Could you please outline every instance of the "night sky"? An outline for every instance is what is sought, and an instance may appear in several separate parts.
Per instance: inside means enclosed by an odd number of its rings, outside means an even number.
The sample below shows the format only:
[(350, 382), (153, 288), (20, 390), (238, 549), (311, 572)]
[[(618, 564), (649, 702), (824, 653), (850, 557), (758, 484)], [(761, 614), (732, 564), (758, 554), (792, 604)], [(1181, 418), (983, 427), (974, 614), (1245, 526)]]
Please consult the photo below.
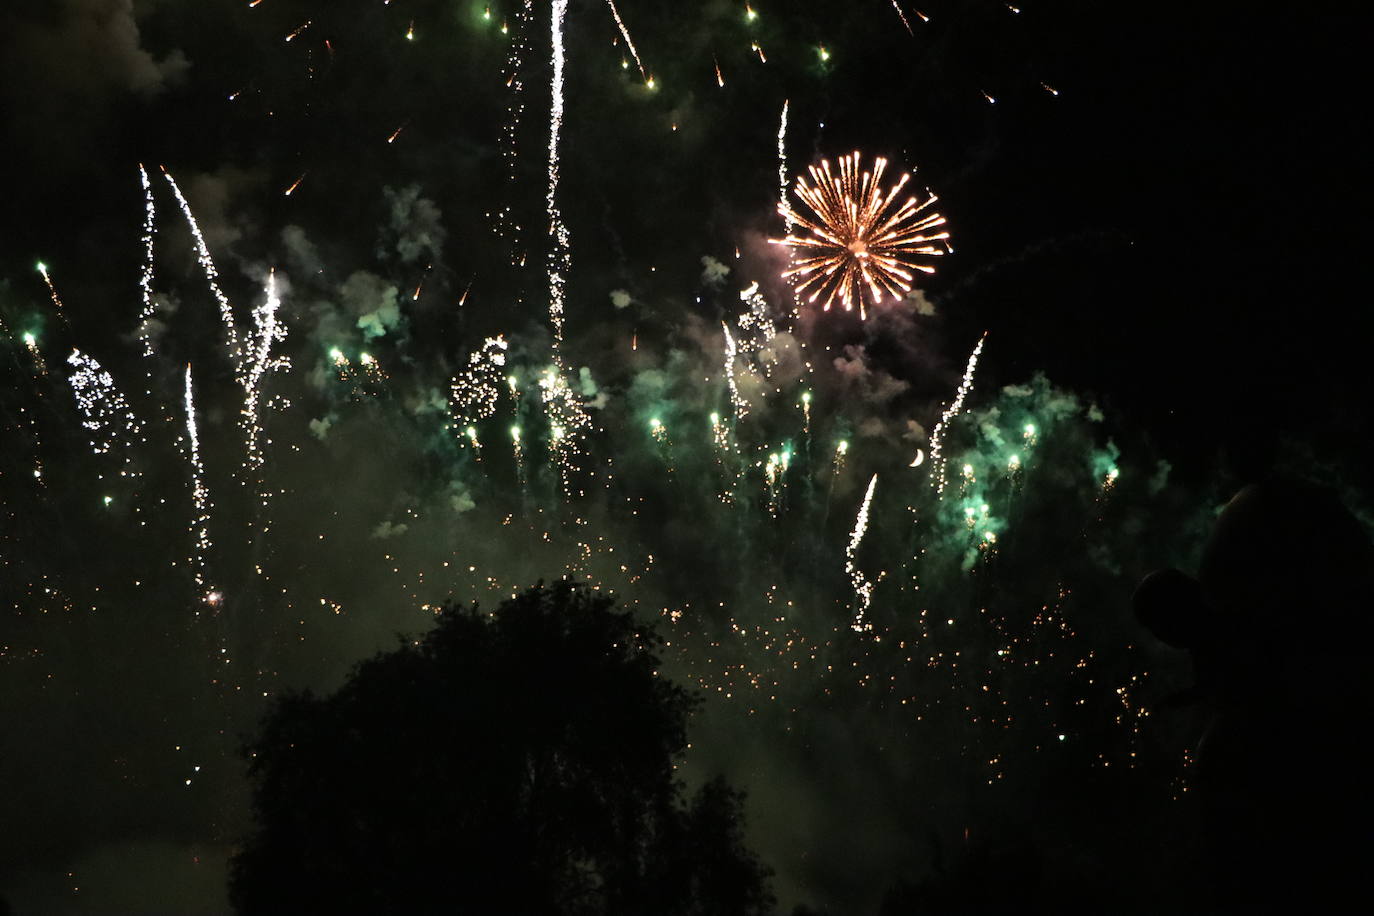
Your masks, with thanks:
[[(446, 600), (483, 603), (567, 574), (612, 592), (669, 638), (664, 672), (705, 693), (682, 772), (690, 783), (719, 772), (748, 792), (749, 843), (773, 869), (781, 913), (799, 904), (869, 914), (898, 882), (918, 882), (972, 837), (1030, 837), (1051, 866), (1097, 850), (1098, 865), (1170, 903), (1167, 875), (1182, 874), (1197, 824), (1186, 790), (1200, 719), (1148, 711), (1190, 681), (1186, 657), (1152, 638), (1130, 615), (1134, 583), (1159, 566), (1193, 570), (1217, 509), (1243, 484), (1275, 472), (1331, 488), (1362, 521), (1373, 519), (1366, 294), (1364, 15), (1230, 3), (1141, 5), (1041, 0), (851, 0), (615, 4), (643, 63), (642, 75), (604, 0), (568, 3), (556, 207), (567, 230), (566, 267), (550, 234), (551, 2), (457, 0), (55, 0), (0, 9), (0, 148), (7, 176), (0, 239), (0, 786), (0, 888), (16, 912), (225, 912), (225, 860), (248, 824), (239, 747), (270, 697), (286, 689), (332, 690), (357, 661), (424, 627)], [(858, 313), (794, 305), (779, 247), (779, 125), (786, 103), (785, 174), (861, 149), (938, 195), (953, 247), (909, 297)], [(169, 174), (198, 222), (240, 339), (271, 346), (236, 358)], [(68, 356), (75, 348), (109, 372), (84, 409)], [(970, 391), (943, 430), (944, 475), (931, 439), (985, 333)], [(566, 291), (562, 341), (550, 326), (551, 273)], [(1126, 798), (1123, 829), (1094, 816), (1095, 803)], [(154, 207), (152, 261), (146, 263), (143, 167)], [(189, 364), (198, 424), (194, 460), (184, 404)], [(243, 417), (251, 387), (260, 430), (254, 452)], [(281, 302), (263, 337), (269, 273)]]

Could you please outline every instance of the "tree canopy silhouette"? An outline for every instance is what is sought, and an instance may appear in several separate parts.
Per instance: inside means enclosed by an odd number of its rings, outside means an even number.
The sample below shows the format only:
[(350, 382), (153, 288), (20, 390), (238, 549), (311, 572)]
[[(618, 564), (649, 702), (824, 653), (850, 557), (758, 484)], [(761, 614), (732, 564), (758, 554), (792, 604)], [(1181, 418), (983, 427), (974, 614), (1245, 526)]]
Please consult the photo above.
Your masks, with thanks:
[(683, 752), (694, 696), (658, 674), (660, 638), (603, 595), (565, 582), (528, 590), (487, 613), (460, 606), (448, 607), (428, 634), (361, 663), (336, 694), (289, 694), (277, 700), (247, 750), (257, 825), (231, 863), (230, 898), (239, 913), (326, 912), (498, 914), (748, 914), (768, 912), (772, 904), (765, 870), (742, 843), (741, 797), (719, 779), (689, 798), (674, 774), (674, 760)]

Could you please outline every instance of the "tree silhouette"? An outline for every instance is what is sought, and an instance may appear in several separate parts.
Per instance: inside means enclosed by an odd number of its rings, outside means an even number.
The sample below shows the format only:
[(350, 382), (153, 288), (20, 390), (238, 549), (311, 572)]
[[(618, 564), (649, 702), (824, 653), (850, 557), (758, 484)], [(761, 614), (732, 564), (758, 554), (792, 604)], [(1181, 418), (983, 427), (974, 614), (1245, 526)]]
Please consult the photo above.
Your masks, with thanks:
[(696, 701), (688, 692), (657, 674), (659, 637), (601, 595), (566, 582), (538, 587), (503, 602), (493, 615), (456, 605), (445, 610), (430, 633), (362, 663), (333, 695), (292, 694), (277, 700), (247, 751), (257, 827), (231, 862), (230, 897), (239, 913), (325, 912), (498, 914), (749, 914), (767, 912), (772, 904), (765, 870), (741, 842), (741, 797), (720, 781), (710, 782), (689, 800), (674, 775), (674, 760), (686, 747), (686, 723)]

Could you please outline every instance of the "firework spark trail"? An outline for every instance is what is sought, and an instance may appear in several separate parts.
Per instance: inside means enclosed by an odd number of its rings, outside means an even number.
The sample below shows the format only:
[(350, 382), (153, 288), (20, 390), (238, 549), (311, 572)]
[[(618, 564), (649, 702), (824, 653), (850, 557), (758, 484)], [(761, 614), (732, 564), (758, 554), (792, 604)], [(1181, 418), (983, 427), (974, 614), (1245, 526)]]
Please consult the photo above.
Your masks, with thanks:
[(643, 79), (647, 82), (648, 76), (628, 30), (619, 13), (613, 0), (607, 0), (608, 5), (632, 56), (634, 59)]
[(896, 12), (909, 34), (914, 35), (911, 25), (897, 0), (892, 0), (892, 4)]
[(783, 273), (799, 294), (810, 289), (809, 303), (820, 300), (825, 311), (837, 301), (849, 310), (858, 305), (861, 317), (865, 316), (865, 298), (876, 305), (889, 295), (895, 299), (911, 291), (914, 270), (933, 274), (934, 267), (916, 262), (919, 257), (941, 257), (945, 251), (931, 243), (947, 239), (949, 232), (928, 232), (947, 222), (939, 213), (925, 212), (939, 199), (932, 195), (919, 202), (914, 195), (897, 204), (897, 199), (912, 175), (905, 173), (891, 188), (884, 188), (882, 178), (888, 160), (878, 157), (872, 172), (860, 171), (861, 153), (840, 157), (838, 174), (832, 172), (829, 160), (808, 168), (814, 185), (800, 177), (794, 193), (815, 217), (809, 219), (784, 203), (780, 213), (809, 231), (809, 235), (790, 235), (769, 242), (791, 248), (793, 266)]
[(854, 589), (857, 603), (856, 615), (850, 627), (857, 632), (871, 631), (872, 625), (864, 618), (871, 603), (875, 583), (869, 581), (855, 563), (855, 554), (862, 541), (868, 527), (870, 506), (879, 476), (875, 473), (870, 480), (858, 513), (846, 550), (845, 572), (849, 576)]
[(737, 344), (727, 324), (722, 322), (725, 343), (724, 348), (724, 371), (737, 424), (742, 421), (748, 415), (748, 403), (741, 394), (738, 385), (736, 375), (736, 363), (738, 352)]
[[(508, 117), (502, 128), (501, 139), (501, 151), (507, 165), (506, 180), (509, 194), (517, 180), (517, 136), (525, 108), (521, 70), (527, 48), (530, 21), (533, 15), (532, 0), (525, 0), (517, 15), (516, 35), (512, 41), (506, 60), (506, 85), (512, 94), (508, 109)], [(508, 202), (497, 215), (496, 226), (497, 234), (503, 237), (510, 237), (511, 244), (510, 255), (512, 264), (523, 266), (523, 258), (517, 251), (522, 228), (512, 220), (512, 207)]]
[(193, 545), (192, 567), (196, 583), (203, 596), (208, 599), (213, 590), (207, 583), (207, 567), (206, 556), (212, 545), (209, 534), (210, 515), (212, 506), (208, 490), (204, 481), (204, 469), (199, 449), (198, 427), (194, 403), (191, 367), (188, 363), (185, 373), (184, 398), (189, 449), (188, 457), (192, 472), (192, 491), (194, 510), (190, 523)]
[(197, 256), (213, 295), (218, 303), (232, 362), (236, 373), (241, 376), (244, 370), (244, 356), (240, 345), (232, 307), (218, 284), (218, 273), (194, 214), (171, 173), (163, 166), (163, 174), (170, 185), (195, 241)]
[(138, 476), (138, 472), (128, 467), (131, 459), (127, 452), (135, 441), (143, 442), (143, 423), (137, 418), (124, 395), (119, 390), (112, 375), (94, 358), (75, 349), (66, 361), (73, 367), (69, 380), (93, 453), (97, 455), (108, 454), (119, 444), (123, 447), (125, 454), (125, 466), (120, 476)]
[(552, 30), (552, 61), (550, 131), (548, 150), (548, 185), (546, 200), (551, 246), (548, 263), (549, 295), (549, 313), (554, 332), (554, 344), (555, 354), (560, 349), (563, 337), (564, 303), (566, 277), (571, 261), (568, 230), (563, 222), (557, 201), (559, 177), (559, 147), (564, 108), (564, 73), (565, 55), (563, 24), (567, 9), (567, 0), (553, 0)]
[(784, 231), (790, 234), (795, 224), (790, 214), (790, 210), (787, 205), (788, 173), (786, 151), (786, 138), (788, 123), (789, 100), (785, 100), (781, 112), (779, 129), (777, 137), (778, 170), (779, 186), (779, 201), (778, 208), (784, 219)]
[[(139, 164), (139, 173), (145, 199), (145, 210), (143, 228), (144, 261), (140, 276), (141, 305), (137, 333), (144, 357), (149, 360), (155, 356), (151, 338), (150, 325), (154, 310), (152, 287), (154, 272), (155, 219), (156, 211), (152, 185), (144, 165)], [(145, 362), (145, 373), (150, 386), (152, 382), (152, 365)]]
[(947, 458), (943, 452), (943, 436), (949, 424), (961, 411), (965, 397), (972, 388), (978, 361), (987, 336), (985, 331), (971, 353), (962, 379), (953, 401), (944, 411), (931, 436), (929, 455), (933, 471), (932, 480), (938, 494), (942, 496), (946, 483), (946, 470)]
[(62, 302), (58, 294), (45, 263), (40, 262), (35, 266), (42, 276), (47, 287), (57, 315), (64, 325), (69, 325)]
[(250, 472), (260, 470), (265, 462), (261, 443), (263, 432), (260, 419), (261, 383), (264, 374), (273, 370), (289, 368), (290, 364), (286, 357), (271, 357), (272, 345), (285, 339), (287, 329), (276, 319), (281, 300), (276, 291), (275, 272), (270, 270), (265, 292), (265, 302), (253, 310), (255, 336), (247, 367), (241, 378), (244, 395), (244, 405), (241, 412), (241, 420), (245, 436), (246, 448), (244, 468)]

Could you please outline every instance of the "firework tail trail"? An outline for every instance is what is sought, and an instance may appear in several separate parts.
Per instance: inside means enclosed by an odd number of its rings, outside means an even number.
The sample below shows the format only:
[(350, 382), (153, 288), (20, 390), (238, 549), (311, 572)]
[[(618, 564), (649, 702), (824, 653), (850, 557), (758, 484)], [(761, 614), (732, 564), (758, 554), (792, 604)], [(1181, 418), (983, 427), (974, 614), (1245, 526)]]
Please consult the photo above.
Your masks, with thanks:
[(219, 306), (232, 362), (237, 376), (242, 377), (244, 370), (244, 357), (239, 340), (232, 307), (218, 284), (218, 273), (199, 226), (189, 205), (172, 175), (164, 166), (162, 171), (171, 188), (189, 227), (196, 245), (197, 257), (212, 292)]
[(914, 33), (910, 24), (898, 1), (899, 0), (892, 0), (892, 4), (897, 14), (901, 20), (908, 33), (914, 37)]
[(146, 395), (152, 397), (152, 363), (155, 353), (152, 343), (150, 324), (155, 309), (152, 288), (154, 273), (154, 258), (156, 223), (156, 209), (152, 185), (145, 167), (140, 162), (139, 169), (140, 181), (144, 192), (145, 208), (142, 239), (144, 250), (144, 259), (139, 280), (141, 301), (137, 333), (141, 345), (147, 386)]
[(557, 203), (557, 195), (559, 180), (559, 149), (564, 106), (564, 76), (565, 54), (563, 26), (568, 4), (566, 0), (553, 0), (551, 25), (552, 43), (552, 61), (550, 131), (548, 150), (548, 184), (546, 200), (551, 248), (548, 260), (549, 300), (549, 314), (554, 333), (554, 349), (557, 357), (563, 338), (564, 304), (566, 275), (570, 267), (571, 259), (569, 235)]
[(615, 21), (640, 72), (643, 79), (647, 82), (648, 77), (642, 62), (628, 30), (617, 9), (614, 0), (606, 0)]
[(188, 444), (188, 457), (192, 473), (192, 491), (194, 511), (189, 525), (193, 541), (192, 569), (202, 599), (207, 599), (213, 590), (207, 583), (207, 567), (206, 554), (212, 545), (209, 534), (210, 513), (212, 507), (208, 490), (204, 481), (204, 469), (199, 449), (198, 425), (194, 401), (191, 365), (187, 363), (184, 381), (184, 398)]
[(557, 196), (559, 181), (559, 149), (564, 108), (564, 74), (566, 53), (563, 28), (568, 5), (567, 0), (553, 0), (551, 22), (551, 58), (552, 62), (550, 126), (548, 153), (548, 185), (546, 197), (550, 245), (548, 260), (549, 316), (554, 333), (551, 348), (552, 366), (540, 380), (544, 403), (551, 420), (550, 452), (559, 470), (561, 488), (566, 499), (573, 495), (573, 476), (581, 442), (590, 424), (590, 417), (580, 399), (567, 380), (567, 369), (562, 354), (566, 278), (571, 264), (570, 239), (558, 205)]
[(961, 412), (965, 398), (972, 388), (978, 361), (988, 334), (984, 332), (971, 353), (963, 376), (953, 401), (944, 411), (931, 436), (929, 456), (932, 468), (932, 483), (936, 488), (938, 494), (942, 497), (946, 483), (947, 456), (943, 453), (943, 436), (952, 420)]
[(855, 555), (868, 527), (870, 506), (879, 476), (875, 473), (871, 478), (859, 510), (846, 550), (845, 572), (849, 577), (855, 593), (857, 608), (851, 627), (856, 632), (870, 632), (873, 626), (865, 618), (872, 599), (875, 583), (869, 581), (855, 563)]
[(779, 185), (779, 200), (778, 209), (784, 218), (784, 232), (791, 233), (794, 227), (794, 222), (787, 204), (788, 173), (786, 151), (786, 138), (788, 123), (789, 100), (785, 100), (781, 110), (780, 123), (777, 138), (778, 173)]

